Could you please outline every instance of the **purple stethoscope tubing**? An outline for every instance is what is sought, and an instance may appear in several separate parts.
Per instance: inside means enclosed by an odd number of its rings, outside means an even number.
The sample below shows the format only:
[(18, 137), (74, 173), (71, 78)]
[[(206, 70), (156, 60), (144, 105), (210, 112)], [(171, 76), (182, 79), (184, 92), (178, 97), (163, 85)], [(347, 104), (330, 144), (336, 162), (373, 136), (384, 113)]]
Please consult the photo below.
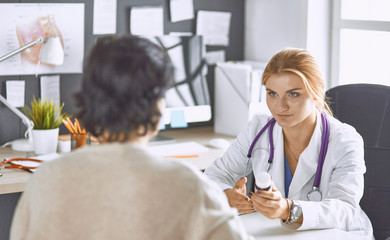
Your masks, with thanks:
[(274, 153), (273, 146), (273, 140), (272, 131), (276, 121), (273, 117), (261, 130), (256, 136), (254, 140), (253, 140), (251, 144), (248, 152), (247, 157), (250, 158), (253, 150), (254, 146), (260, 137), (268, 127), (270, 127), (269, 136), (270, 146), (271, 150), (269, 160), (268, 158), (268, 162), (272, 163)]
[[(313, 189), (309, 192), (307, 196), (308, 200), (319, 201), (323, 198), (320, 191), (319, 190), (320, 181), (324, 162), (327, 151), (329, 140), (330, 131), (329, 130), (329, 124), (327, 119), (325, 113), (321, 113), (321, 117), (323, 128), (321, 139), (321, 145), (318, 164), (313, 185)], [(266, 130), (269, 127), (270, 154), (266, 171), (268, 172), (273, 160), (274, 153), (273, 136), (272, 137), (273, 128), (276, 122), (276, 121), (273, 117), (260, 131), (256, 136), (252, 142), (249, 149), (247, 154), (248, 160), (251, 158), (254, 146), (260, 137)]]
[(321, 116), (323, 125), (323, 129), (321, 146), (317, 168), (315, 178), (313, 185), (313, 187), (319, 188), (321, 175), (322, 175), (322, 171), (325, 158), (327, 151), (329, 139), (329, 126), (328, 122), (324, 113), (322, 113)]

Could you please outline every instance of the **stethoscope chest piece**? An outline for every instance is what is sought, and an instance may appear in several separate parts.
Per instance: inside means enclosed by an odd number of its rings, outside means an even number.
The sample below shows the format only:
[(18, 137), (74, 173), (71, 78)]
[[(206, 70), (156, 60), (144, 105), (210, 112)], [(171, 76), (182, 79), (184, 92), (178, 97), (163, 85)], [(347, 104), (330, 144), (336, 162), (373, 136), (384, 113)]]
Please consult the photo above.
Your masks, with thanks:
[(322, 195), (320, 191), (319, 192), (318, 188), (314, 187), (313, 188), (307, 195), (307, 199), (310, 201), (321, 201), (322, 199)]

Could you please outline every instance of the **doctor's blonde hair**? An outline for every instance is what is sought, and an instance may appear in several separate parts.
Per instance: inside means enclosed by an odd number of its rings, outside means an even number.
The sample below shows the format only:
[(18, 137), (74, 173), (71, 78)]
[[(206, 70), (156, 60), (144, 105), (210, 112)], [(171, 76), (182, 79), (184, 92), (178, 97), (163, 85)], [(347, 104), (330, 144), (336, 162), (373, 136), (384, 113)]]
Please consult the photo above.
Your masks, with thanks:
[(320, 111), (324, 111), (332, 116), (333, 114), (326, 101), (325, 90), (325, 85), (318, 65), (313, 57), (309, 52), (303, 49), (288, 48), (283, 50), (282, 50), (275, 54), (268, 63), (264, 71), (262, 78), (262, 84), (266, 85), (265, 84), (270, 77), (275, 74), (284, 73), (291, 73), (295, 74), (300, 77), (305, 85), (307, 90), (313, 97), (316, 102), (317, 107)]

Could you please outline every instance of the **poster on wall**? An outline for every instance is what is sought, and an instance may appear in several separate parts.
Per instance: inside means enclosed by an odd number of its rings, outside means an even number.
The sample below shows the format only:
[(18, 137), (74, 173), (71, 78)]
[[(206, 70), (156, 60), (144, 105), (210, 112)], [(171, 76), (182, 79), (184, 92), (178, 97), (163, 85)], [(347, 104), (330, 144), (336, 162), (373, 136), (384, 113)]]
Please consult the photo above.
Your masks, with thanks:
[(47, 39), (51, 37), (58, 37), (63, 48), (64, 52), (64, 61), (62, 65), (55, 65), (44, 63), (40, 61), (40, 54), (43, 43), (37, 44), (20, 53), (0, 62), (0, 75), (22, 75), (62, 73), (82, 73), (82, 62), (84, 54), (84, 3), (76, 3), (74, 4), (0, 4), (0, 57), (33, 41), (40, 37)]

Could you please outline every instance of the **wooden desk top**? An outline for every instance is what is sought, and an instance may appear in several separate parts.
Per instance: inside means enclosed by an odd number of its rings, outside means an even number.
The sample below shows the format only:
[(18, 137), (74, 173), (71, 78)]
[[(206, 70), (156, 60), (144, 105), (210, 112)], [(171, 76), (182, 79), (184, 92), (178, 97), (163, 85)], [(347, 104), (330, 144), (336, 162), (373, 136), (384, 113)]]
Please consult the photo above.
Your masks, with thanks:
[[(205, 127), (197, 127), (185, 129), (176, 129), (163, 131), (159, 134), (162, 136), (173, 138), (175, 139), (177, 143), (182, 142), (194, 141), (207, 147), (207, 142), (212, 138), (223, 138), (231, 142), (235, 139), (229, 136), (214, 133), (213, 127), (209, 126)], [(0, 172), (4, 175), (0, 177), (0, 194), (12, 193), (17, 192), (23, 192), (25, 185), (32, 173), (25, 170), (13, 169), (4, 169)], [(184, 158), (179, 161), (185, 161), (193, 164), (200, 169), (203, 170), (215, 159), (219, 156), (223, 154), (224, 150), (212, 148), (209, 148), (208, 152), (199, 153), (199, 157), (195, 158)], [(25, 157), (28, 155), (23, 152), (17, 152), (12, 150), (8, 147), (4, 148), (0, 148), (0, 159), (16, 157)], [(161, 143), (165, 145), (169, 143)]]
[[(19, 192), (23, 191), (23, 190), (28, 179), (31, 175), (31, 173), (25, 170), (13, 169), (2, 169), (0, 173), (2, 175), (0, 178), (0, 194)], [(14, 151), (9, 147), (5, 147), (7, 148), (0, 148), (0, 161), (4, 160), (5, 158), (22, 157), (27, 157), (27, 153), (23, 152), (18, 152)]]

